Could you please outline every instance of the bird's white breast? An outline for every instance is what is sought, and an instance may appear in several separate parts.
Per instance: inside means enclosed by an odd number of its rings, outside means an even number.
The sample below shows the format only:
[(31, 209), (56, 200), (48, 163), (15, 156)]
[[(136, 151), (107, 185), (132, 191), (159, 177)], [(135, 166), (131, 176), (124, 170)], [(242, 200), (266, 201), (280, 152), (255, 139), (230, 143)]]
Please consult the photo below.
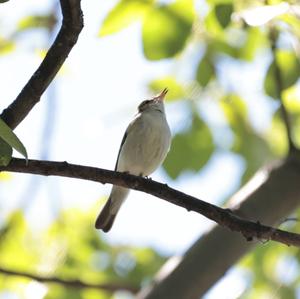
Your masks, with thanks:
[(118, 171), (126, 171), (133, 174), (147, 176), (149, 175), (158, 168), (165, 158), (170, 146), (171, 134), (165, 115), (159, 111), (151, 111), (151, 113), (146, 112), (138, 115), (129, 126), (126, 139), (121, 150), (118, 163)]

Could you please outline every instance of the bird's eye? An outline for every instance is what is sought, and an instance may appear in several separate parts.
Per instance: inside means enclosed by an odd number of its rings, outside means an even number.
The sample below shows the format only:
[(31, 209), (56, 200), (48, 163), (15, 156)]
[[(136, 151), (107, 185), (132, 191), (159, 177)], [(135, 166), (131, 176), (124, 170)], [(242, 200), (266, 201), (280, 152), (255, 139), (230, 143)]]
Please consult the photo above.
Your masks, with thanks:
[(152, 100), (146, 100), (142, 102), (138, 107), (139, 111), (143, 110), (151, 101)]

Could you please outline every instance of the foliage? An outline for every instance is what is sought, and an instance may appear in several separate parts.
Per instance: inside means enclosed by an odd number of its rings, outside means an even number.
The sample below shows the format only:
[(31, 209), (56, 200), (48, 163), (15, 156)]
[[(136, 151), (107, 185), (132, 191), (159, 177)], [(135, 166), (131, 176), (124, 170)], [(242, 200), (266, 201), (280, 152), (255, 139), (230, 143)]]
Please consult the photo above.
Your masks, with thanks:
[[(276, 60), (279, 66), (283, 81), (283, 88), (286, 89), (294, 85), (297, 81), (300, 75), (300, 62), (298, 58), (294, 52), (290, 50), (281, 50), (276, 52), (276, 56), (277, 54)], [(276, 86), (277, 84), (275, 75), (274, 70), (275, 72), (275, 63), (274, 58), (271, 64), (268, 69), (265, 79), (264, 86), (266, 94), (273, 98), (278, 99), (278, 94)]]
[[(181, 100), (193, 99), (193, 105), (184, 105), (192, 111), (186, 115), (186, 125), (174, 135), (171, 150), (163, 166), (170, 177), (175, 179), (187, 171), (199, 172), (210, 161), (210, 157), (224, 144), (230, 145), (221, 149), (242, 157), (245, 163), (241, 184), (245, 183), (263, 164), (277, 157), (283, 157), (287, 151), (287, 142), (285, 128), (278, 108), (280, 95), (291, 117), (295, 142), (300, 146), (300, 138), (295, 129), (300, 123), (300, 95), (298, 81), (300, 72), (299, 49), (300, 21), (296, 11), (299, 7), (291, 1), (268, 1), (269, 6), (258, 0), (255, 4), (250, 1), (224, 0), (207, 0), (204, 6), (191, 12), (187, 22), (176, 19), (178, 15), (169, 13), (179, 1), (164, 4), (148, 3), (149, 7), (140, 19), (142, 26), (142, 40), (145, 58), (152, 60), (173, 58), (174, 69), (179, 66), (179, 70), (185, 73), (187, 69), (191, 70), (184, 81), (181, 76), (171, 73), (165, 78), (172, 78), (169, 82), (161, 77), (150, 82), (149, 87), (155, 90), (171, 85), (176, 91), (176, 96), (172, 95), (172, 99)], [(299, 287), (299, 267), (297, 251), (288, 249), (280, 245), (268, 244), (260, 247), (244, 259), (242, 266), (252, 273), (242, 298), (262, 298), (269, 295), (278, 298), (296, 298), (296, 291)], [(259, 97), (250, 99), (240, 86), (244, 84), (243, 74), (230, 78), (231, 65), (252, 67), (254, 71), (261, 72), (257, 65), (262, 56), (265, 61), (270, 61), (263, 70), (264, 74), (261, 84), (255, 92)], [(216, 126), (210, 118), (203, 117), (206, 113), (203, 99), (208, 97), (224, 116), (225, 126), (231, 131), (230, 142), (214, 142), (216, 134), (219, 138), (227, 138), (216, 133)], [(252, 109), (259, 107), (262, 100), (261, 105), (268, 104), (271, 117), (269, 126), (258, 129), (254, 119), (249, 116)], [(289, 262), (284, 262), (287, 258), (294, 263), (296, 273), (287, 283), (282, 276), (276, 277), (279, 265), (283, 259), (284, 266), (289, 267)], [(278, 93), (278, 75), (275, 70), (275, 60), (279, 68), (282, 84), (281, 94)], [(199, 55), (192, 60), (186, 58), (191, 48), (198, 49)], [(274, 53), (270, 37), (275, 34), (276, 49)], [(113, 21), (109, 13), (100, 30), (104, 30), (108, 20)], [(189, 2), (186, 11), (191, 11)], [(224, 84), (224, 76), (229, 83)], [(123, 28), (119, 26), (118, 31)]]
[[(299, 277), (300, 269), (299, 250), (296, 248), (288, 248), (281, 244), (271, 243), (267, 242), (261, 246), (258, 246), (256, 250), (249, 254), (239, 263), (239, 267), (248, 272), (248, 287), (245, 291), (242, 297), (246, 299), (251, 298), (260, 298), (264, 297), (279, 298), (287, 298), (289, 299), (298, 298), (297, 294), (300, 284)], [(299, 232), (299, 224), (296, 219), (288, 221), (282, 225), (284, 229), (295, 232)]]
[(28, 158), (26, 149), (19, 139), (0, 117), (0, 165), (5, 165), (6, 167), (10, 161), (12, 154), (12, 148), (16, 149), (17, 151), (23, 155), (26, 159)]
[[(151, 82), (149, 86), (156, 91), (160, 88), (170, 85), (170, 90), (176, 89), (170, 98), (175, 99), (186, 98), (201, 99), (206, 93), (212, 93), (218, 87), (219, 95), (214, 100), (218, 102), (227, 122), (228, 127), (234, 136), (230, 150), (245, 160), (245, 171), (241, 182), (246, 182), (259, 167), (276, 155), (284, 155), (286, 148), (286, 141), (282, 132), (282, 126), (271, 126), (258, 133), (254, 125), (249, 121), (247, 112), (240, 114), (238, 106), (243, 106), (245, 111), (252, 106), (251, 102), (246, 103), (243, 94), (229, 90), (223, 86), (219, 76), (220, 69), (219, 65), (225, 60), (230, 59), (240, 64), (253, 64), (260, 54), (271, 50), (269, 39), (269, 21), (274, 22), (273, 26), (279, 32), (277, 40), (286, 35), (286, 30), (280, 27), (280, 21), (285, 20), (290, 26), (289, 30), (295, 30), (299, 29), (299, 23), (292, 14), (288, 14), (286, 9), (278, 4), (258, 7), (252, 12), (253, 7), (249, 7), (237, 1), (207, 1), (207, 13), (199, 15), (190, 1), (177, 1), (162, 5), (148, 1), (134, 1), (135, 5), (143, 6), (143, 13), (132, 7), (132, 1), (122, 0), (107, 16), (100, 30), (106, 34), (116, 33), (132, 22), (138, 20), (142, 23), (142, 39), (144, 54), (147, 59), (154, 60), (175, 57), (174, 64), (184, 58), (187, 45), (204, 50), (200, 60), (198, 60), (194, 78), (199, 85), (198, 92), (191, 94), (189, 86), (195, 82), (187, 80), (181, 84), (172, 73), (165, 78), (160, 78)], [(214, 151), (219, 149), (212, 145), (211, 134), (206, 134), (212, 129), (210, 124), (199, 116), (206, 130), (196, 129), (191, 125), (189, 129), (174, 135), (172, 149), (164, 165), (167, 172), (174, 179), (187, 170), (200, 171)], [(279, 48), (276, 53), (283, 81), (283, 89), (296, 85), (299, 75), (299, 60), (290, 44), (289, 49), (283, 48)], [(264, 87), (265, 95), (278, 99), (275, 88), (277, 78), (274, 72), (274, 61), (271, 62), (265, 74)], [(130, 11), (127, 15), (131, 20), (122, 26), (115, 13), (124, 5), (130, 5)], [(259, 22), (267, 27), (250, 26), (246, 23), (252, 24)], [(269, 136), (281, 134), (282, 138), (274, 140)], [(273, 121), (282, 122), (281, 118), (277, 119), (275, 112)], [(127, 14), (122, 10), (122, 19)], [(208, 145), (197, 148), (197, 144)], [(133, 15), (139, 15), (139, 18), (132, 18)], [(203, 109), (204, 105), (200, 105), (199, 110)], [(107, 29), (113, 27), (113, 32)], [(184, 151), (185, 157), (181, 156)], [(236, 105), (238, 99), (239, 105)], [(196, 156), (201, 158), (197, 160)]]
[[(197, 115), (193, 115), (191, 122), (190, 128), (185, 132), (178, 133), (173, 137), (172, 146), (170, 151), (164, 163), (164, 167), (166, 171), (171, 178), (175, 178), (184, 170), (190, 170), (197, 171), (203, 167), (207, 162), (212, 154), (214, 149), (214, 146), (211, 133), (209, 129), (203, 120)], [(181, 156), (184, 152), (184, 158)], [(172, 162), (177, 161), (177, 164)]]
[[(139, 248), (119, 245), (111, 247), (92, 226), (94, 215), (93, 211), (81, 211), (74, 209), (62, 211), (50, 227), (34, 233), (28, 225), (20, 212), (16, 212), (11, 215), (0, 231), (0, 262), (1, 268), (22, 272), (36, 274), (37, 276), (62, 278), (66, 280), (78, 280), (92, 284), (108, 283), (112, 285), (117, 284), (138, 288), (149, 280), (166, 259), (150, 248)], [(46, 298), (110, 298), (109, 292), (90, 288), (74, 289), (59, 283), (46, 283)], [(14, 292), (17, 285), (30, 286), (33, 280), (25, 277), (2, 275), (0, 269), (0, 287), (7, 292)]]
[[(294, 50), (300, 48), (300, 21), (294, 1), (269, 0), (267, 6), (264, 1), (206, 0), (200, 8), (191, 0), (158, 1), (148, 0), (120, 0), (107, 15), (99, 30), (99, 38), (103, 39), (124, 29), (135, 22), (140, 22), (141, 29), (140, 38), (145, 59), (152, 61), (168, 60), (172, 65), (170, 73), (149, 82), (149, 88), (157, 91), (168, 86), (170, 90), (167, 100), (180, 102), (187, 111), (185, 124), (175, 132), (170, 152), (163, 166), (170, 178), (176, 179), (185, 172), (198, 173), (210, 162), (210, 158), (218, 151), (229, 152), (241, 158), (245, 164), (240, 183), (244, 184), (260, 167), (271, 159), (284, 156), (288, 150), (284, 125), (279, 110), (278, 80), (275, 70), (275, 58), (281, 72), (283, 87), (282, 96), (295, 128), (300, 125), (300, 96), (298, 80), (300, 75), (299, 53)], [(93, 221), (92, 213), (70, 210), (63, 211), (50, 227), (34, 236), (20, 212), (15, 212), (3, 224), (0, 231), (0, 265), (10, 269), (70, 279), (78, 279), (91, 283), (121, 283), (139, 287), (150, 279), (166, 259), (150, 248), (135, 248), (127, 246), (112, 246), (99, 235), (90, 225)], [(242, 298), (262, 298), (267, 294), (275, 295), (279, 298), (296, 298), (296, 291), (299, 287), (299, 252), (279, 245), (265, 244), (251, 253), (240, 264), (250, 275), (248, 286)], [(25, 16), (16, 26), (16, 30), (9, 36), (0, 35), (0, 55), (11, 54), (16, 48), (19, 35), (26, 30), (45, 29), (52, 30), (56, 22), (55, 14), (51, 11), (47, 14)], [(0, 165), (8, 165), (14, 148), (27, 157), (26, 149), (12, 131), (0, 121)], [(74, 290), (59, 284), (47, 284), (46, 298), (109, 298), (110, 294), (93, 289)], [(245, 79), (241, 71), (238, 76), (231, 76), (233, 64), (241, 69), (248, 67), (259, 75), (263, 72), (262, 83), (249, 97), (242, 87)], [(29, 286), (31, 279), (0, 275), (0, 290), (8, 292), (18, 292), (20, 285)], [(223, 125), (231, 134), (220, 135), (214, 117), (206, 117), (206, 100), (213, 102), (224, 119)], [(263, 105), (267, 106), (270, 117), (269, 125), (263, 128), (257, 126), (250, 112), (257, 114)], [(287, 270), (293, 263), (296, 274), (286, 281), (279, 274), (280, 262)], [(277, 33), (275, 57), (271, 51), (270, 31)], [(264, 68), (256, 66), (262, 59), (268, 62)], [(300, 135), (294, 132), (294, 140), (300, 146)], [(187, 59), (191, 49), (198, 55)], [(299, 232), (298, 223), (293, 228)], [(291, 38), (294, 44), (287, 42)]]

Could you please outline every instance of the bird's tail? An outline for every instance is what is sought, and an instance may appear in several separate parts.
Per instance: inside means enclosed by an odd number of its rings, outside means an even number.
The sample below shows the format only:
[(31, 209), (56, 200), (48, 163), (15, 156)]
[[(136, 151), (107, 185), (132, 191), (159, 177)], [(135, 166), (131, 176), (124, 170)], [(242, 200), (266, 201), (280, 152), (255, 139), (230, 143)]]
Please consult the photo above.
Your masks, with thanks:
[(108, 200), (101, 211), (96, 221), (95, 226), (97, 229), (101, 229), (105, 232), (108, 232), (111, 228), (114, 222), (116, 216), (122, 204), (126, 198), (129, 192), (129, 189), (123, 188), (124, 187), (113, 186), (112, 191)]

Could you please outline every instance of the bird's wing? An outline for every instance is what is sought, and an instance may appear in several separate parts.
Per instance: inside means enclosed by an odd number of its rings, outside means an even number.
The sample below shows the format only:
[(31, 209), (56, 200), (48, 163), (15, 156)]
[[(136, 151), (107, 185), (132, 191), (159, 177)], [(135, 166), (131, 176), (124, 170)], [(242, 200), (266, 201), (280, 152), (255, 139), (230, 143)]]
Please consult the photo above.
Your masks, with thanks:
[(127, 137), (135, 123), (137, 122), (140, 117), (140, 115), (137, 115), (134, 119), (128, 126), (125, 132), (122, 140), (121, 143), (118, 154), (116, 163), (115, 167), (115, 171), (117, 171), (118, 163), (121, 151), (122, 151), (122, 148), (127, 138)]
[(126, 132), (125, 132), (122, 140), (121, 143), (118, 154), (116, 163), (115, 167), (115, 171), (117, 171), (118, 163), (120, 154), (123, 146), (125, 142), (128, 135), (128, 130), (127, 128)]

